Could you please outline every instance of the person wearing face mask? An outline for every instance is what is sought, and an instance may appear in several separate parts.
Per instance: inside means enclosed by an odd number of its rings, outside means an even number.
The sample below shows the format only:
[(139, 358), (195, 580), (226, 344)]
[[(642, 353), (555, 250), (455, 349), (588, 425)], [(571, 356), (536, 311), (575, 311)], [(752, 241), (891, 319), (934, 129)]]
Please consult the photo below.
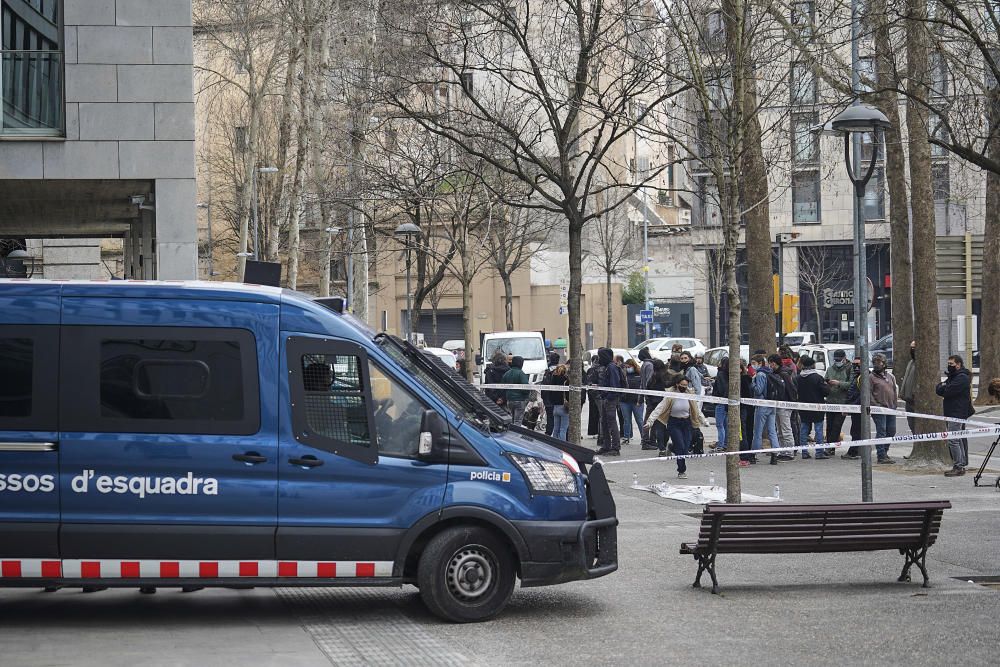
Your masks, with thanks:
[[(622, 423), (622, 445), (628, 445), (633, 435), (632, 422), (634, 420), (639, 430), (641, 436), (643, 424), (643, 403), (642, 396), (637, 394), (622, 394), (619, 406), (620, 415)], [(631, 358), (624, 362), (623, 367), (625, 374), (627, 388), (635, 390), (641, 389), (641, 370), (637, 362)]]
[[(885, 356), (879, 353), (872, 357), (873, 369), (870, 376), (871, 386), (871, 405), (889, 408), (897, 410), (898, 394), (897, 385), (894, 375), (888, 370)], [(876, 429), (876, 439), (896, 436), (896, 415), (872, 414)], [(894, 460), (888, 456), (889, 445), (876, 445), (877, 457), (877, 464), (894, 464)]]
[[(916, 345), (916, 341), (911, 341), (910, 346), (910, 361), (907, 365), (900, 386), (900, 397), (905, 401), (905, 408), (907, 412), (915, 412), (915, 397), (916, 375), (915, 353)], [(915, 433), (915, 418), (907, 415), (907, 422), (911, 433)]]
[[(852, 371), (846, 359), (846, 353), (842, 348), (834, 351), (833, 362), (825, 372), (825, 378), (829, 387), (828, 404), (842, 405), (847, 403), (847, 397)], [(826, 440), (828, 444), (840, 442), (842, 429), (846, 417), (845, 413), (830, 412), (826, 416)]]
[[(850, 379), (846, 397), (847, 404), (860, 406), (860, 375), (861, 361), (860, 357), (855, 357), (852, 362), (850, 369)], [(862, 416), (858, 413), (851, 413), (851, 422), (850, 433), (852, 441), (861, 439), (861, 422)], [(840, 458), (848, 460), (856, 460), (860, 458), (860, 448), (852, 446)]]
[[(649, 416), (645, 425), (650, 428), (657, 422), (664, 424), (674, 446), (675, 455), (682, 456), (688, 454), (691, 443), (693, 429), (706, 424), (697, 402), (669, 396), (665, 396)], [(683, 394), (693, 393), (686, 378), (681, 376), (676, 381), (671, 391)], [(682, 458), (677, 458), (678, 479), (686, 479), (686, 461)], [(659, 456), (666, 456), (666, 449), (661, 449)]]
[[(943, 398), (943, 416), (957, 420), (966, 420), (975, 413), (971, 399), (972, 374), (964, 365), (964, 359), (958, 355), (948, 356), (947, 365), (947, 379), (936, 386), (936, 393)], [(954, 464), (952, 469), (944, 474), (950, 477), (963, 476), (968, 463), (968, 439), (948, 439), (948, 445)], [(961, 422), (948, 420), (947, 425), (948, 431), (960, 431), (966, 427)]]

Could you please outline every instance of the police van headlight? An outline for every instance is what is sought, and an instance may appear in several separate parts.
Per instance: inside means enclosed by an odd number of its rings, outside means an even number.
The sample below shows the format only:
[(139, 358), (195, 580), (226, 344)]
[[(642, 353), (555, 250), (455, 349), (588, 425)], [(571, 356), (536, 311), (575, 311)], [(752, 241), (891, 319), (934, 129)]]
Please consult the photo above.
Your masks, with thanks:
[(577, 482), (574, 473), (574, 467), (577, 473), (579, 469), (574, 460), (572, 466), (565, 460), (569, 457), (564, 455), (564, 460), (560, 462), (555, 462), (524, 455), (512, 453), (508, 455), (512, 461), (523, 474), (533, 494), (544, 495), (558, 495), (573, 496), (578, 494)]

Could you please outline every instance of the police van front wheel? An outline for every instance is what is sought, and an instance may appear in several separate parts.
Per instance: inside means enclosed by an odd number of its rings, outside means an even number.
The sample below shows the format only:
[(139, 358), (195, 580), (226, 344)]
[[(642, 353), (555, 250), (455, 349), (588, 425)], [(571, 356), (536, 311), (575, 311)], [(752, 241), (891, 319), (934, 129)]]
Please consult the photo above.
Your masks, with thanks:
[(420, 557), (417, 576), (420, 593), (426, 605), (432, 613), (447, 620), (462, 623), (488, 620), (500, 612), (508, 603), (514, 587), (516, 574), (514, 561), (508, 546), (492, 533), (484, 528), (468, 526), (447, 529), (430, 540)]

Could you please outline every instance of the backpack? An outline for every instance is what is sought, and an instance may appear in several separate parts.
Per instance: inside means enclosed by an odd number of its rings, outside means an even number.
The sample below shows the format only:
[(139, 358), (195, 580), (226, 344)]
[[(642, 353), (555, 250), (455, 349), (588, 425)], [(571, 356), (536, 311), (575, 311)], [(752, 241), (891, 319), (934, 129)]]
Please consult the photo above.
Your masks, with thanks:
[(780, 376), (775, 373), (768, 373), (766, 376), (766, 392), (765, 397), (767, 400), (782, 401), (786, 400), (786, 390), (784, 381)]

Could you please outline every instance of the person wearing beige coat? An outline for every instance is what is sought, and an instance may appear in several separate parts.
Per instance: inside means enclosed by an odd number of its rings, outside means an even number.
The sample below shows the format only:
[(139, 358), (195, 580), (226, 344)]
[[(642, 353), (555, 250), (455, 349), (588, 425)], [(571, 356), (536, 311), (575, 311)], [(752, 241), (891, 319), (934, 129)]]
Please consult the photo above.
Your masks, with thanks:
[[(650, 414), (645, 423), (647, 428), (652, 428), (657, 422), (665, 427), (673, 447), (675, 455), (682, 457), (689, 453), (692, 441), (693, 429), (708, 425), (701, 412), (699, 402), (666, 396)], [(679, 376), (669, 391), (680, 393), (693, 393), (685, 376)], [(686, 479), (686, 463), (684, 458), (677, 458), (678, 479)], [(668, 454), (665, 449), (661, 449), (659, 455), (664, 457)]]

